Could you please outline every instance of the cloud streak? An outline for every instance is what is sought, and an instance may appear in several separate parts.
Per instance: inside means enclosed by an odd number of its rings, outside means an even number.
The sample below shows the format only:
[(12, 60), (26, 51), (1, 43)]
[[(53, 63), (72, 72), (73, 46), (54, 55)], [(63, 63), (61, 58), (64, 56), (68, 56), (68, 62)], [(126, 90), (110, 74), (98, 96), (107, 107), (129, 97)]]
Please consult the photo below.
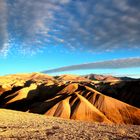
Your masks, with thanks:
[(140, 0), (99, 0), (101, 1), (95, 0), (39, 0), (0, 0), (0, 48), (2, 51), (4, 47), (5, 49), (5, 44), (9, 44), (9, 46), (15, 47), (15, 43), (18, 48), (17, 49), (24, 51), (38, 51), (42, 46), (46, 47), (56, 45), (62, 45), (69, 49), (77, 50), (98, 51), (102, 52), (105, 51), (110, 51), (118, 49), (140, 49), (140, 11), (139, 13), (140, 5)]
[(0, 26), (0, 53), (1, 53), (5, 54), (8, 48), (8, 39), (7, 24), (7, 5), (4, 0), (0, 0), (0, 23), (1, 21)]
[(127, 58), (125, 59), (119, 59), (106, 61), (96, 62), (83, 64), (75, 65), (67, 66), (54, 69), (50, 69), (50, 70), (43, 71), (43, 73), (49, 73), (62, 72), (67, 71), (82, 70), (97, 69), (116, 69), (127, 68), (140, 67), (140, 58)]

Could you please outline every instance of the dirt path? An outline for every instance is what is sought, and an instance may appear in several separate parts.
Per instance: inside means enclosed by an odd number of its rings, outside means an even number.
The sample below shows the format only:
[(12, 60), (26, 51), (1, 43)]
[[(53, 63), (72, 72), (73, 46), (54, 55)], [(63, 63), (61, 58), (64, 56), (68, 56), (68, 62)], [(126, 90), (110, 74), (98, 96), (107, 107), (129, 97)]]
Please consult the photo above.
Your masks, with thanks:
[(82, 122), (80, 121), (66, 120), (59, 118), (52, 117), (48, 117), (41, 115), (34, 114), (21, 112), (2, 109), (0, 109), (0, 139), (13, 139), (11, 140), (18, 139), (34, 139), (63, 140), (104, 140), (115, 139), (120, 140), (125, 139), (123, 140), (132, 139), (140, 139), (140, 126), (124, 125), (109, 125), (96, 123)]

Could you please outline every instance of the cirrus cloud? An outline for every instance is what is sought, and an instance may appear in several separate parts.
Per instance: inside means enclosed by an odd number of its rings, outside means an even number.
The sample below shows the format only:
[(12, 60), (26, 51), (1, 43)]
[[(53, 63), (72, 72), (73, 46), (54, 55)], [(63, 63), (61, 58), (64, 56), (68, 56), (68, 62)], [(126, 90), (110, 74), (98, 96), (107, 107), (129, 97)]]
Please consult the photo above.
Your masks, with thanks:
[(39, 50), (43, 46), (57, 45), (61, 44), (69, 49), (81, 49), (93, 51), (109, 51), (117, 49), (135, 49), (140, 48), (140, 11), (139, 13), (140, 5), (140, 0), (99, 0), (101, 1), (95, 0), (56, 0), (17, 0), (0, 0), (0, 50), (8, 50), (8, 48), (13, 47), (16, 43), (17, 49), (33, 51)]

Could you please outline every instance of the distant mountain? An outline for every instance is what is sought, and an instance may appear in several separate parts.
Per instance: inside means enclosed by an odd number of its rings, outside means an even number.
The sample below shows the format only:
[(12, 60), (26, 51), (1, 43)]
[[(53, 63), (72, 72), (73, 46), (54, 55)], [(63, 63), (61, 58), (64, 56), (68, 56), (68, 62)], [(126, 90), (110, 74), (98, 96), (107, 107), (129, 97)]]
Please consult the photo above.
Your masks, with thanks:
[(90, 74), (88, 75), (82, 76), (84, 77), (91, 80), (104, 81), (108, 82), (109, 81), (119, 81), (122, 79), (120, 78), (108, 75), (102, 75), (94, 74)]
[(133, 81), (140, 80), (140, 79), (136, 78), (138, 79), (127, 77), (121, 77), (119, 78), (123, 81)]
[(86, 78), (78, 75), (66, 74), (64, 75), (56, 76), (55, 78), (58, 80), (73, 81), (85, 81), (90, 80)]
[(138, 80), (140, 79), (136, 79), (128, 77), (117, 77), (109, 75), (103, 75), (93, 74), (89, 74), (87, 75), (82, 76), (86, 78), (87, 78), (87, 79), (101, 81), (107, 82), (116, 81), (133, 81)]
[[(62, 117), (62, 118), (78, 120), (87, 121), (108, 123), (110, 124), (114, 123), (121, 124), (140, 124), (140, 110), (139, 106), (140, 98), (138, 98), (137, 91), (140, 91), (139, 81), (135, 81), (130, 83), (119, 80), (116, 82), (109, 82), (105, 83), (103, 82), (95, 83), (91, 80), (79, 76), (69, 75), (65, 75), (54, 77), (49, 76), (45, 74), (37, 73), (33, 73), (31, 74), (23, 74), (11, 75), (0, 77), (0, 108), (10, 109), (34, 113), (43, 114), (49, 116)], [(117, 80), (111, 77), (109, 79)], [(103, 77), (97, 77), (101, 79)], [(116, 85), (120, 83), (120, 86)]]

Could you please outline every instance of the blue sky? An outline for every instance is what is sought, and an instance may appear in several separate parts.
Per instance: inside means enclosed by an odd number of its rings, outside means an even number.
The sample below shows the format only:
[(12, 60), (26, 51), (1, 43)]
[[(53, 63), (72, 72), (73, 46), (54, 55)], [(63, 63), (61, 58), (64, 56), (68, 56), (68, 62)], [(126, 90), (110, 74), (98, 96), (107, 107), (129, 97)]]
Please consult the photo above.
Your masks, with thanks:
[[(43, 0), (12, 0), (1, 0), (0, 3), (0, 55), (0, 75), (10, 74), (14, 73), (37, 72), (60, 67), (89, 63), (101, 61), (128, 58), (140, 58), (140, 25), (139, 21), (140, 17), (140, 0), (99, 0), (101, 1), (93, 0)], [(79, 74), (95, 73), (100, 74), (111, 74), (119, 76), (123, 76), (140, 77), (140, 64), (135, 67), (130, 66), (130, 68), (114, 69), (97, 69), (70, 71), (59, 73), (51, 73), (54, 74), (62, 74), (66, 73)]]

